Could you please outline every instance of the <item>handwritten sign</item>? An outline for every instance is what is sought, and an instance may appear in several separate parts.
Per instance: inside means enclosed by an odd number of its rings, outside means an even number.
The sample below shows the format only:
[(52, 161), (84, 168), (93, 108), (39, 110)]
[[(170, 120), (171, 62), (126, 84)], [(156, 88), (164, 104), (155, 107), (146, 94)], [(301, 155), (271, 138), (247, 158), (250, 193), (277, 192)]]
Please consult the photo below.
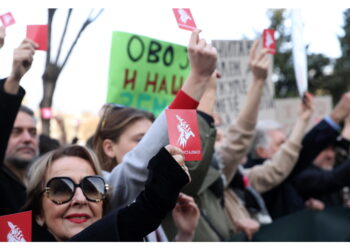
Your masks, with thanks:
[[(213, 40), (212, 45), (217, 48), (219, 56), (218, 61), (218, 71), (221, 72), (222, 76), (217, 83), (217, 99), (215, 108), (221, 118), (222, 126), (225, 129), (234, 121), (237, 116), (244, 101), (251, 82), (251, 72), (249, 66), (249, 51), (254, 41), (242, 40)], [(259, 119), (274, 119), (274, 101), (273, 103), (274, 90), (271, 79), (271, 76), (269, 75), (263, 91), (261, 102), (259, 109)], [(269, 72), (271, 72), (272, 67), (272, 63), (271, 63)]]
[(181, 88), (188, 75), (190, 67), (186, 47), (138, 35), (122, 32), (114, 31), (112, 37), (112, 41), (108, 85), (107, 102), (113, 102), (150, 111), (157, 115), (168, 105), (170, 104), (176, 94)]

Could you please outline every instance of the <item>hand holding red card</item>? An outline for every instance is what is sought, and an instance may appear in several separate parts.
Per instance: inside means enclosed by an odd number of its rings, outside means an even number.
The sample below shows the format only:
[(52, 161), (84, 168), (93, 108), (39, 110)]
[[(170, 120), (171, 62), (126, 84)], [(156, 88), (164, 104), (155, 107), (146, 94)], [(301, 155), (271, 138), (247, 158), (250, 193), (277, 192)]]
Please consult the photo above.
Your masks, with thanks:
[(275, 30), (273, 29), (265, 29), (263, 32), (263, 48), (267, 48), (268, 49), (270, 54), (275, 54), (276, 52), (276, 43), (274, 35)]
[(12, 14), (10, 13), (12, 12), (7, 12), (9, 13), (6, 13), (0, 16), (0, 19), (3, 24), (4, 27), (7, 27), (11, 25), (15, 24), (15, 20)]
[(2, 216), (0, 216), (0, 242), (28, 242), (32, 241), (32, 211), (28, 211), (24, 212), (18, 213)]
[(36, 49), (39, 50), (47, 51), (48, 33), (48, 25), (27, 25), (27, 34), (26, 36), (27, 38), (32, 40), (38, 44), (40, 46)]
[(184, 152), (185, 157), (185, 161), (198, 161), (202, 159), (201, 149), (200, 136), (198, 126), (197, 115), (195, 110), (191, 110), (185, 109), (186, 110), (174, 109), (166, 109), (166, 115), (168, 127), (168, 132), (170, 144), (181, 148)]
[(192, 16), (191, 12), (189, 8), (173, 8), (173, 11), (179, 27), (180, 28), (191, 31), (195, 29), (196, 29), (196, 25)]

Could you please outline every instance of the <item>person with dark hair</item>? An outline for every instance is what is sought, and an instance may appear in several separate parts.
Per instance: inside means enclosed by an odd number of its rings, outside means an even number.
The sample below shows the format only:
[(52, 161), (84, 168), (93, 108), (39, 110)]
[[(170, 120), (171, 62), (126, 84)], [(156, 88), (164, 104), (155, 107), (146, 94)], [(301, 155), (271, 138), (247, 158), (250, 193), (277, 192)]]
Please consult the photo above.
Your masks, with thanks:
[(24, 89), (19, 84), (22, 77), (30, 68), (32, 64), (33, 56), (38, 45), (29, 40), (25, 39), (14, 51), (12, 71), (8, 78), (0, 81), (0, 157), (1, 161), (0, 174), (0, 190), (2, 194), (2, 198), (0, 204), (0, 215), (10, 214), (19, 211), (20, 207), (24, 204), (26, 195), (26, 169), (28, 165), (38, 154), (38, 148), (35, 123), (32, 111), (25, 106), (19, 107), (25, 93)]
[(109, 172), (117, 165), (121, 162), (124, 155), (137, 145), (149, 128), (155, 119), (154, 115), (150, 112), (130, 107), (126, 107), (110, 103), (111, 104), (105, 105), (104, 111), (94, 134), (92, 144), (93, 144), (93, 148), (102, 164), (102, 169)]
[(39, 137), (39, 154), (40, 156), (50, 151), (58, 148), (61, 147), (60, 143), (59, 141), (44, 134), (40, 134)]

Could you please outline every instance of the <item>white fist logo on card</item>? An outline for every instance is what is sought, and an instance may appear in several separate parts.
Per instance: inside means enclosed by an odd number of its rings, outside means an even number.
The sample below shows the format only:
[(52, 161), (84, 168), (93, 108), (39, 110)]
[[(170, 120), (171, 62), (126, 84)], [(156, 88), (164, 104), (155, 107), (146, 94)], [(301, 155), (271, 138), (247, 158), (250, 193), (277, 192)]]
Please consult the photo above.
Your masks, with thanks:
[(13, 22), (12, 16), (8, 15), (5, 15), (3, 21), (4, 19), (4, 25), (7, 26)]
[(273, 38), (272, 38), (270, 33), (266, 33), (266, 37), (265, 44), (266, 47), (270, 47), (273, 43)]
[(8, 222), (8, 226), (10, 227), (11, 231), (8, 233), (7, 238), (8, 242), (26, 242), (26, 241), (23, 236), (23, 234), (20, 228), (9, 221)]
[(180, 19), (183, 23), (187, 23), (188, 20), (192, 20), (192, 18), (190, 16), (184, 9), (180, 8), (179, 10), (178, 8), (178, 14), (180, 15)]
[(185, 147), (189, 138), (192, 136), (195, 137), (195, 136), (188, 123), (183, 119), (180, 116), (176, 115), (176, 119), (177, 118), (179, 122), (177, 126), (178, 131), (180, 134), (177, 142), (181, 147)]

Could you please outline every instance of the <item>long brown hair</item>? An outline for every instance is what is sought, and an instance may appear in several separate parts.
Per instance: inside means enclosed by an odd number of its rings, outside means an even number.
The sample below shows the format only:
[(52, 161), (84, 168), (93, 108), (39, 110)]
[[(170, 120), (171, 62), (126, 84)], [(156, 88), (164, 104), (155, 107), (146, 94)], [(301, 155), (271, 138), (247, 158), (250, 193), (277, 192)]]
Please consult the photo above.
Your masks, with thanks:
[(103, 170), (110, 172), (118, 163), (115, 158), (111, 158), (105, 154), (103, 147), (103, 140), (109, 139), (116, 143), (127, 128), (135, 122), (143, 119), (147, 119), (153, 122), (155, 118), (153, 114), (147, 111), (129, 107), (118, 106), (110, 105), (111, 106), (106, 106), (92, 139), (92, 145), (93, 149), (97, 155)]

